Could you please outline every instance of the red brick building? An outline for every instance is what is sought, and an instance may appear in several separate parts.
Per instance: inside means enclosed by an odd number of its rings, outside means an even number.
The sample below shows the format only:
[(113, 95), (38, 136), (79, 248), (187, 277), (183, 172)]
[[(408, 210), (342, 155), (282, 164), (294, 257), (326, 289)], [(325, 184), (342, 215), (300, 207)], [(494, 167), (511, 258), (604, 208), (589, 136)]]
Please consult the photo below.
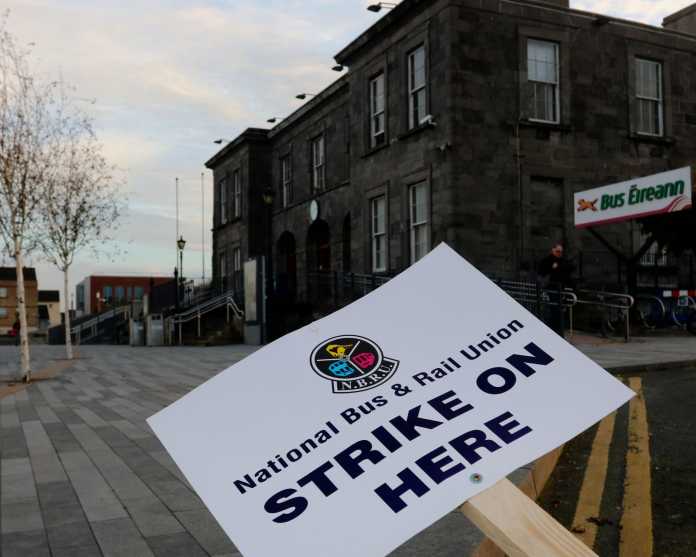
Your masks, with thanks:
[(109, 308), (127, 304), (133, 301), (142, 300), (145, 294), (149, 294), (151, 287), (171, 281), (171, 277), (118, 276), (92, 276), (87, 277), (76, 285), (75, 310), (82, 315), (99, 312)]

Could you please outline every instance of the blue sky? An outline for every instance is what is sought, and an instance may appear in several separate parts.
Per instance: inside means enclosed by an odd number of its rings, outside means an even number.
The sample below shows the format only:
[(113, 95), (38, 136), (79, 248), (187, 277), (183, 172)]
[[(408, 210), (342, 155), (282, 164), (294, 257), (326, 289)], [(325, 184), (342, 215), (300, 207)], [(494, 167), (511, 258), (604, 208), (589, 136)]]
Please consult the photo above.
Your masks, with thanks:
[[(211, 142), (218, 137), (231, 139), (248, 126), (263, 127), (270, 116), (285, 116), (303, 103), (293, 98), (297, 93), (319, 91), (338, 76), (330, 70), (333, 55), (380, 16), (364, 9), (371, 0), (208, 0), (5, 0), (2, 7), (10, 10), (9, 27), (22, 42), (33, 43), (37, 71), (51, 77), (59, 75), (77, 87), (79, 97), (97, 101), (83, 105), (93, 116), (108, 157), (121, 169), (131, 206), (118, 235), (127, 254), (95, 261), (88, 253), (77, 259), (72, 284), (91, 273), (170, 273), (175, 263), (175, 213), (174, 190), (175, 176), (180, 178), (182, 235), (188, 240), (184, 264), (187, 276), (201, 276), (201, 172), (205, 172), (207, 230), (210, 226), (212, 177), (202, 164), (219, 148)], [(690, 0), (571, 0), (571, 7), (659, 25), (663, 17), (690, 4)], [(59, 288), (63, 281), (57, 272), (36, 260), (41, 288)], [(206, 271), (210, 273), (210, 238), (207, 234)]]

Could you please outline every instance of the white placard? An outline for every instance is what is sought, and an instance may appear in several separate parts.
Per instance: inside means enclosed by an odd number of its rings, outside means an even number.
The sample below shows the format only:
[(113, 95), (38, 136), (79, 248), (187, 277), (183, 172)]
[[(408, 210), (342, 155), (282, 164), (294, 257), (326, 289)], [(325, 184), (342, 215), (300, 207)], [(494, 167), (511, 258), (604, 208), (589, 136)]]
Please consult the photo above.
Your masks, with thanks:
[(245, 557), (291, 556), (324, 557), (383, 556), (475, 494), (482, 491), (517, 468), (554, 449), (626, 402), (634, 393), (536, 319), (446, 245), (441, 245), (417, 264), (364, 298), (255, 352), (149, 419), (151, 426), (204, 502)]
[(580, 228), (629, 220), (660, 214), (690, 209), (692, 204), (692, 191), (691, 168), (685, 167), (679, 169), (580, 192), (574, 194), (575, 227)]

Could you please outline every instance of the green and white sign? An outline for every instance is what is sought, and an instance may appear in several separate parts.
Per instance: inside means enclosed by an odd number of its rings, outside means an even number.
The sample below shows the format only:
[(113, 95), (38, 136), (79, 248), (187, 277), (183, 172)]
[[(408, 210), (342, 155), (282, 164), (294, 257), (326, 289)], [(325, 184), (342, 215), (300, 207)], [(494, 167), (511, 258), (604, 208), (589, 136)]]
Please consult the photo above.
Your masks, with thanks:
[(692, 208), (692, 190), (691, 167), (685, 167), (679, 169), (580, 192), (574, 194), (575, 220), (576, 229), (602, 224), (614, 223), (664, 213), (675, 212)]

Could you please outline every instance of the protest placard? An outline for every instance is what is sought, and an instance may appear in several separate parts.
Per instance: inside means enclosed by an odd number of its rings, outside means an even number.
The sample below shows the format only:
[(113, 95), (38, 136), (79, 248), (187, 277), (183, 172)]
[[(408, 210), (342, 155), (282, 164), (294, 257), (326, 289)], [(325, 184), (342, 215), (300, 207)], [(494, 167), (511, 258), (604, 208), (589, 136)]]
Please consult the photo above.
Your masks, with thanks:
[(379, 557), (386, 554), (471, 497), (490, 487), (515, 469), (556, 448), (626, 402), (634, 393), (562, 339), (447, 246), (442, 244), (422, 260), (374, 292), (348, 306), (261, 349), (199, 387), (150, 419), (149, 423), (204, 502), (245, 557), (278, 555)]

